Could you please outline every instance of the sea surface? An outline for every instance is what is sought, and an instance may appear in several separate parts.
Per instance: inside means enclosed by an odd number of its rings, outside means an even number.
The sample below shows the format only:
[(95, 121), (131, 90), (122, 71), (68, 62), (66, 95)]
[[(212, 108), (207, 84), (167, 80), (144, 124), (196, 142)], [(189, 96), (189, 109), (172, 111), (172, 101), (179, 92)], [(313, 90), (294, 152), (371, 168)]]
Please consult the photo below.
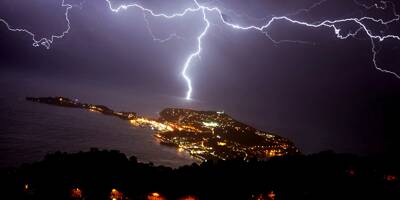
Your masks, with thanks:
[(101, 149), (109, 149), (118, 150), (127, 155), (128, 157), (133, 155), (137, 157), (139, 161), (146, 162), (152, 162), (156, 165), (161, 165), (175, 167), (192, 163), (197, 161), (192, 158), (186, 152), (179, 152), (174, 148), (161, 145), (156, 141), (151, 130), (132, 127), (128, 122), (112, 116), (108, 116), (79, 109), (71, 108), (66, 108), (43, 104), (26, 101), (22, 96), (0, 96), (0, 168), (12, 166), (17, 166), (23, 163), (30, 163), (36, 161), (42, 160), (46, 154), (57, 151), (70, 152), (88, 151), (93, 147)]

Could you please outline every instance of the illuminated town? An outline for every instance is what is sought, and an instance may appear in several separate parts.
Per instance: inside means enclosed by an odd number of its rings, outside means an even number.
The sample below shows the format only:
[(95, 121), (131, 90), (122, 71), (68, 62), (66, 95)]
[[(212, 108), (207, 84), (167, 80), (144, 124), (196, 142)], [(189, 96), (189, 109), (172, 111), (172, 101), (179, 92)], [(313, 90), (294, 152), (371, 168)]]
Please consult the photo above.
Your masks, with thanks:
[(271, 133), (258, 130), (235, 120), (224, 112), (206, 111), (198, 111), (189, 109), (173, 108), (167, 108), (161, 111), (158, 119), (153, 119), (137, 115), (135, 112), (116, 112), (103, 105), (97, 105), (81, 103), (77, 100), (73, 100), (63, 97), (54, 97), (36, 98), (28, 97), (27, 100), (36, 102), (68, 107), (85, 109), (92, 112), (98, 112), (107, 115), (115, 116), (125, 120), (129, 120), (130, 124), (136, 127), (148, 128), (154, 131), (154, 135), (161, 144), (176, 147), (178, 151), (185, 151), (195, 158), (203, 161), (217, 159), (225, 160), (230, 159), (239, 159), (248, 160), (254, 158), (263, 159), (278, 156), (299, 154), (299, 150), (295, 147), (293, 143), (287, 139)]

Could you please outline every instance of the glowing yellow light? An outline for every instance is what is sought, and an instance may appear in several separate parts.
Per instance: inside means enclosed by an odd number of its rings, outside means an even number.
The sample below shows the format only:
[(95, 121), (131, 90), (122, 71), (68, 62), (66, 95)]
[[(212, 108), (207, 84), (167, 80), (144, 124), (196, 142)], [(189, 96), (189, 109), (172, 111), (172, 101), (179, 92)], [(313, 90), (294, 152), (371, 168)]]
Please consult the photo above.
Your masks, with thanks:
[(150, 120), (145, 118), (139, 118), (131, 120), (130, 119), (130, 123), (134, 125), (135, 126), (148, 126), (152, 129), (155, 129), (161, 131), (174, 131), (174, 129), (169, 125), (158, 122), (154, 120)]
[(224, 142), (218, 142), (218, 145), (221, 146), (225, 146), (227, 144)]
[(152, 193), (150, 193), (147, 197), (148, 200), (165, 200), (165, 198), (160, 194), (156, 192)]
[(116, 189), (112, 189), (111, 191), (110, 198), (112, 200), (122, 200), (124, 196), (122, 192), (121, 192)]

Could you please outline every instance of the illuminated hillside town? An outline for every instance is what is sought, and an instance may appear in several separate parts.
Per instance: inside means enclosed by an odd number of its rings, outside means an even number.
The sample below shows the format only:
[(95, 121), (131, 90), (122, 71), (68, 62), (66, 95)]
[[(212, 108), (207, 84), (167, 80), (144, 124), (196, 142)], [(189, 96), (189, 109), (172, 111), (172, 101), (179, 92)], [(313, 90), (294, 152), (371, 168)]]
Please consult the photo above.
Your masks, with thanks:
[(264, 159), (276, 156), (293, 155), (300, 153), (293, 143), (287, 139), (271, 133), (258, 130), (234, 119), (224, 112), (206, 111), (198, 111), (189, 109), (173, 108), (167, 108), (161, 111), (158, 120), (137, 115), (135, 112), (116, 112), (105, 106), (92, 104), (80, 103), (77, 99), (73, 100), (63, 97), (49, 97), (39, 98), (27, 97), (26, 99), (30, 101), (66, 107), (85, 109), (92, 112), (98, 112), (107, 115), (115, 116), (129, 121), (132, 126), (143, 128), (149, 128), (155, 132), (154, 136), (161, 144), (176, 147), (179, 152), (186, 151), (193, 157), (203, 161), (217, 159), (225, 160), (232, 159), (239, 159), (248, 160), (253, 158)]

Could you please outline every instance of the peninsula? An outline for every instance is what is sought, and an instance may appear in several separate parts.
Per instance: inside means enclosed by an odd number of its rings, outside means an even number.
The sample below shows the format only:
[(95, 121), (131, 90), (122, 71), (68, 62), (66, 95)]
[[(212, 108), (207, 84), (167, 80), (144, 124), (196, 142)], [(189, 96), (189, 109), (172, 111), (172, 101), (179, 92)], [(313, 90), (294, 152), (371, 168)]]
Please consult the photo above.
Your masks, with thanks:
[(103, 114), (117, 117), (123, 120), (127, 120), (132, 126), (153, 129), (155, 137), (161, 144), (176, 147), (178, 151), (187, 151), (194, 157), (201, 160), (207, 160), (220, 159), (224, 160), (233, 159), (240, 159), (247, 160), (255, 158), (262, 159), (278, 156), (291, 155), (299, 154), (300, 152), (292, 142), (285, 138), (272, 133), (259, 130), (238, 121), (234, 119), (224, 112), (208, 111), (199, 111), (190, 109), (176, 108), (166, 108), (160, 112), (160, 116), (156, 119), (140, 116), (134, 112), (117, 112), (103, 105), (99, 105), (84, 103), (64, 97), (27, 97), (26, 100), (41, 103), (65, 107), (82, 109)]

